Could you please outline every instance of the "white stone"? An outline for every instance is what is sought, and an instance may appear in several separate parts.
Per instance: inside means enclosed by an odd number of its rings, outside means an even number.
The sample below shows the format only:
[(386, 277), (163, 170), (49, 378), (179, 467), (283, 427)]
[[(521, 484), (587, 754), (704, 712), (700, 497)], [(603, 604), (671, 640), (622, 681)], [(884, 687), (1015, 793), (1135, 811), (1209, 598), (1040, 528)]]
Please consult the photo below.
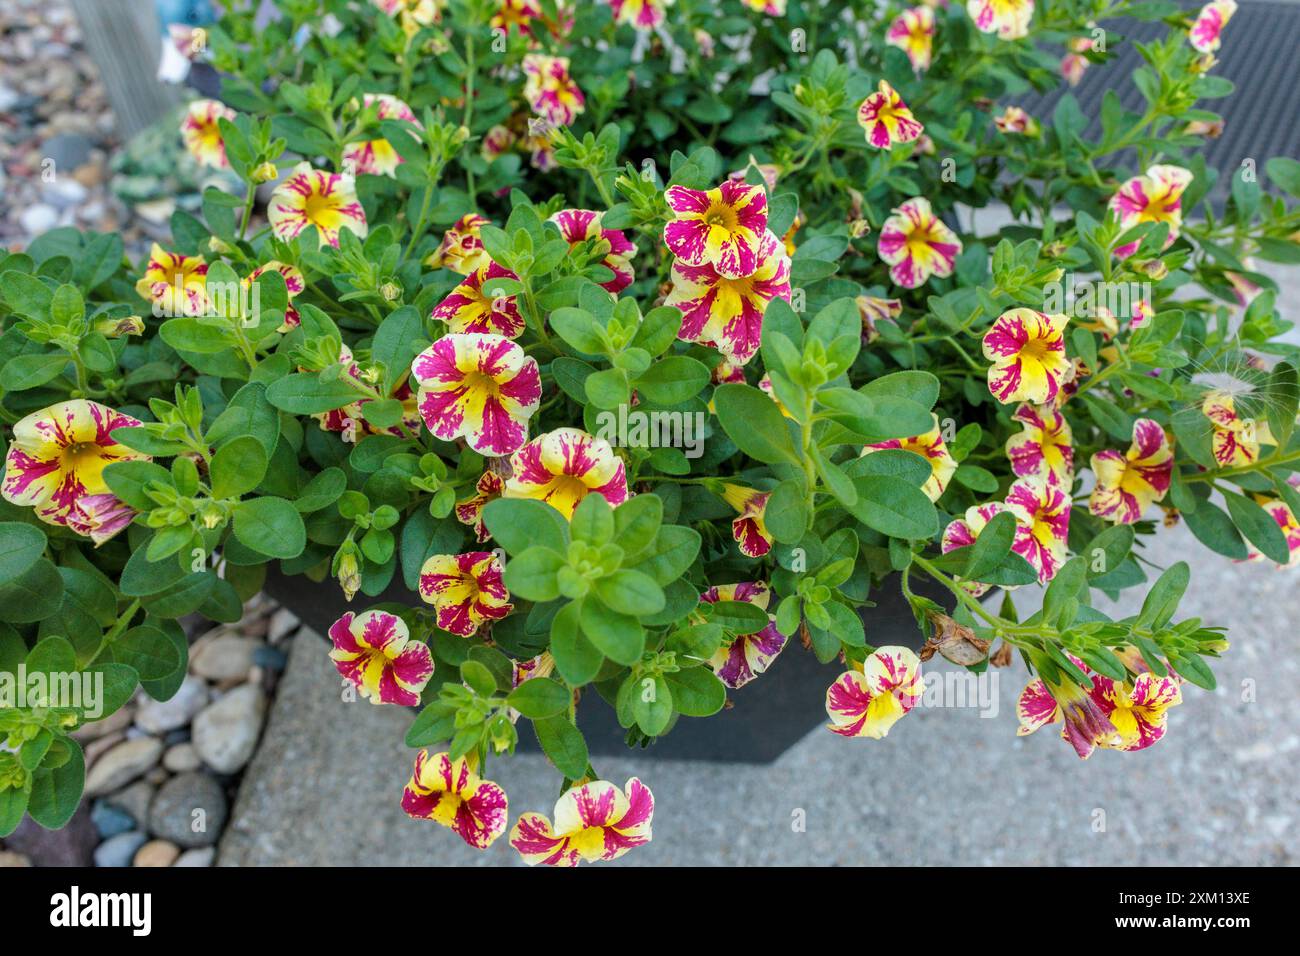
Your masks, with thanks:
[(104, 753), (91, 767), (87, 775), (85, 790), (87, 796), (96, 796), (118, 789), (156, 766), (163, 752), (163, 743), (151, 737), (143, 737), (121, 743)]
[(220, 773), (234, 773), (243, 767), (253, 755), (266, 710), (266, 698), (261, 688), (254, 684), (245, 684), (234, 689), (206, 708), (195, 718), (192, 729), (192, 742), (199, 755), (207, 765)]

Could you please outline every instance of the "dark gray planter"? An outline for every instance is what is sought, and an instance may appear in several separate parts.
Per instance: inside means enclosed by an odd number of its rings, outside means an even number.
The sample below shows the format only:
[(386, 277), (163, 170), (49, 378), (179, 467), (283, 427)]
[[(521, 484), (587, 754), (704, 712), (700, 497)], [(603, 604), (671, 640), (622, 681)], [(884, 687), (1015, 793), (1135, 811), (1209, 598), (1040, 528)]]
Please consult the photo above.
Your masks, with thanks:
[[(709, 718), (680, 718), (670, 733), (638, 753), (659, 758), (761, 764), (772, 762), (816, 727), (826, 722), (824, 703), (826, 689), (844, 668), (840, 663), (822, 664), (793, 638), (767, 672), (743, 688), (730, 693), (731, 707)], [(263, 590), (323, 636), (344, 612), (383, 602), (411, 603), (415, 596), (399, 581), (375, 599), (358, 599), (349, 605), (333, 580), (319, 585), (301, 577), (284, 576), (272, 565)], [(863, 612), (868, 642), (875, 646), (895, 644), (918, 649), (924, 642), (895, 578), (889, 578), (871, 595), (878, 605)], [(593, 755), (627, 754), (626, 732), (618, 723), (613, 708), (589, 688), (578, 708), (578, 721)], [(525, 730), (520, 736), (520, 750), (534, 752), (539, 749), (534, 736)], [(925, 591), (929, 597), (942, 601), (942, 595)]]

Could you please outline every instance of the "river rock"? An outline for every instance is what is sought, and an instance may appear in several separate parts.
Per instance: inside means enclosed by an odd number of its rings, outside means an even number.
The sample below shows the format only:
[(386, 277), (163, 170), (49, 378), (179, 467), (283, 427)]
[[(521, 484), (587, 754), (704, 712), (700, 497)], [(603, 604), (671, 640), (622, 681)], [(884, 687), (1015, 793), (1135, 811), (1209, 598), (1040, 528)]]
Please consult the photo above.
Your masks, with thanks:
[(205, 773), (190, 772), (179, 774), (161, 787), (150, 806), (149, 815), (149, 830), (157, 836), (168, 839), (185, 848), (203, 847), (214, 843), (224, 828), (228, 812), (227, 802), (223, 789), (212, 777)]
[(145, 780), (140, 780), (103, 799), (105, 803), (130, 815), (138, 828), (143, 828), (147, 821), (148, 810), (157, 788)]
[(96, 796), (113, 791), (132, 781), (156, 766), (163, 752), (163, 743), (151, 737), (143, 737), (121, 743), (106, 752), (93, 764), (87, 775), (85, 790), (87, 796)]
[(173, 867), (204, 868), (213, 866), (216, 851), (216, 847), (206, 847), (188, 850), (182, 853), (173, 864)]
[(220, 773), (233, 773), (241, 769), (252, 756), (266, 711), (266, 698), (261, 688), (254, 684), (245, 684), (232, 690), (219, 700), (206, 708), (195, 718), (192, 729), (193, 744), (205, 763)]
[(163, 757), (163, 766), (172, 773), (185, 773), (198, 770), (202, 765), (202, 761), (193, 745), (187, 742), (183, 742), (168, 748)]
[(180, 855), (180, 848), (165, 840), (155, 839), (145, 844), (139, 848), (134, 857), (133, 865), (137, 867), (170, 867)]
[(212, 681), (242, 680), (246, 678), (253, 665), (253, 658), (260, 641), (236, 635), (224, 634), (206, 641), (196, 651), (190, 663), (190, 669), (193, 673)]
[(175, 695), (167, 701), (148, 700), (141, 703), (137, 712), (135, 722), (139, 728), (151, 734), (161, 734), (188, 725), (209, 701), (209, 690), (202, 679), (191, 675), (186, 677)]
[(102, 800), (96, 800), (91, 811), (91, 819), (97, 831), (101, 837), (106, 839), (135, 829), (137, 822), (124, 810)]
[(101, 844), (94, 852), (94, 862), (97, 867), (129, 867), (136, 853), (147, 841), (146, 835), (139, 831), (130, 831), (113, 837)]

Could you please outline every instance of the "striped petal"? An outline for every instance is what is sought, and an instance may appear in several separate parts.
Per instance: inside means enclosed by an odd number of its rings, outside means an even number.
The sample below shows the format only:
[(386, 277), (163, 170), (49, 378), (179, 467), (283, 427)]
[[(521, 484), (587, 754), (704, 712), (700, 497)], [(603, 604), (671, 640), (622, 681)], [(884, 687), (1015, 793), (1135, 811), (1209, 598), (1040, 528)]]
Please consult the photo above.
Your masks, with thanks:
[(225, 145), (218, 123), (222, 119), (232, 122), (236, 119), (236, 112), (219, 101), (210, 99), (198, 99), (188, 104), (181, 127), (182, 139), (186, 148), (200, 165), (218, 169), (229, 169), (230, 165), (226, 155)]
[(1013, 414), (1012, 419), (1025, 425), (1022, 431), (1008, 439), (1005, 449), (1014, 474), (1018, 477), (1032, 477), (1040, 479), (1051, 485), (1069, 489), (1073, 481), (1073, 460), (1072, 431), (1064, 414), (1056, 406), (1022, 403)]
[(877, 148), (889, 150), (894, 143), (906, 143), (918, 139), (923, 131), (923, 126), (913, 115), (900, 96), (883, 78), (879, 82), (877, 92), (868, 95), (859, 106), (857, 115), (858, 121), (865, 131), (867, 143)]
[(913, 708), (919, 700), (923, 689), (919, 659), (910, 649), (896, 646), (880, 647), (865, 660), (861, 669), (845, 672), (827, 689), (826, 708), (831, 721), (829, 729), (843, 736), (883, 738), (894, 724)]
[[(729, 644), (720, 647), (708, 663), (721, 681), (728, 687), (734, 689), (744, 686), (768, 668), (785, 646), (786, 637), (777, 630), (774, 623), (769, 623), (766, 627), (755, 633), (739, 636)], [(715, 586), (701, 594), (701, 601), (707, 603), (721, 601), (745, 601), (766, 610), (770, 599), (770, 589), (762, 582), (746, 582), (738, 584)], [(775, 618), (769, 614), (769, 621), (774, 622)]]
[(494, 552), (471, 552), (457, 555), (443, 554), (430, 556), (421, 567), (418, 584), (421, 599), (435, 607), (438, 627), (459, 636), (467, 637), (475, 634), (482, 624), (505, 618), (513, 608), (502, 578), (502, 567)]
[(268, 207), (268, 217), (273, 233), (279, 238), (287, 241), (297, 237), (308, 227), (316, 227), (321, 243), (338, 248), (340, 232), (345, 229), (363, 239), (369, 231), (364, 209), (358, 200), (353, 179), (350, 175), (326, 172), (312, 168), (308, 163), (299, 163), (291, 176), (273, 190)]
[(916, 197), (895, 208), (892, 215), (883, 222), (878, 242), (878, 253), (883, 262), (891, 266), (890, 275), (895, 284), (908, 289), (920, 287), (932, 276), (943, 278), (952, 274), (957, 256), (962, 248), (960, 240), (933, 212), (927, 199)]
[(330, 655), (340, 675), (355, 685), (359, 693), (373, 704), (417, 705), (424, 688), (433, 674), (434, 664), (430, 648), (422, 642), (411, 640), (407, 626), (400, 617), (384, 611), (370, 610), (358, 615), (347, 612), (331, 626), (329, 635), (334, 645)]
[(886, 43), (902, 50), (906, 53), (914, 70), (920, 72), (928, 69), (931, 65), (933, 37), (935, 28), (933, 12), (928, 6), (920, 6), (902, 12), (891, 23), (886, 32)]
[(692, 266), (712, 265), (720, 276), (736, 279), (752, 276), (759, 267), (763, 238), (767, 231), (767, 198), (763, 187), (727, 180), (717, 187), (704, 192), (673, 185), (665, 192), (665, 200), (676, 217), (665, 226), (664, 240), (675, 256)]
[(1097, 480), (1089, 500), (1089, 509), (1092, 514), (1118, 524), (1130, 524), (1138, 521), (1149, 506), (1163, 499), (1170, 485), (1174, 457), (1171, 438), (1158, 423), (1147, 418), (1135, 421), (1132, 444), (1125, 455), (1109, 448), (1091, 456), (1091, 466)]
[(505, 831), (508, 820), (508, 800), (504, 790), (492, 781), (482, 779), (472, 771), (465, 756), (452, 761), (447, 752), (431, 755), (426, 749), (417, 754), (411, 779), (404, 790), (401, 803), (404, 811), (413, 818), (432, 820), (453, 830), (470, 846), (485, 850)]
[(480, 333), (517, 339), (525, 329), (525, 322), (519, 311), (514, 295), (488, 295), (483, 288), (491, 290), (490, 279), (517, 279), (516, 274), (488, 260), (447, 295), (432, 311), (432, 318), (445, 322), (450, 333)]
[(1050, 315), (1026, 308), (1016, 308), (1002, 314), (983, 337), (983, 354), (992, 364), (987, 374), (990, 393), (1002, 403), (1025, 402), (1047, 404), (1056, 402), (1062, 386), (1070, 377), (1073, 365), (1066, 356), (1063, 331), (1070, 318), (1063, 314)]
[(619, 858), (633, 848), (650, 842), (654, 803), (652, 792), (636, 778), (630, 778), (622, 790), (608, 781), (596, 780), (572, 788), (564, 793), (554, 807), (554, 826), (543, 814), (529, 813), (521, 815), (511, 833), (511, 844), (529, 865), (575, 866), (581, 861), (609, 861)]
[(569, 519), (583, 498), (590, 493), (599, 494), (615, 507), (629, 498), (624, 464), (607, 442), (574, 428), (561, 428), (537, 437), (522, 447), (511, 458), (512, 475), (506, 482), (504, 496), (510, 498), (530, 498), (545, 501)]
[(922, 488), (931, 501), (936, 501), (941, 497), (957, 467), (957, 462), (950, 454), (943, 439), (938, 416), (932, 414), (934, 428), (925, 434), (903, 439), (894, 439), (866, 445), (862, 452), (863, 456), (887, 449), (900, 449), (912, 452), (926, 459), (932, 471)]

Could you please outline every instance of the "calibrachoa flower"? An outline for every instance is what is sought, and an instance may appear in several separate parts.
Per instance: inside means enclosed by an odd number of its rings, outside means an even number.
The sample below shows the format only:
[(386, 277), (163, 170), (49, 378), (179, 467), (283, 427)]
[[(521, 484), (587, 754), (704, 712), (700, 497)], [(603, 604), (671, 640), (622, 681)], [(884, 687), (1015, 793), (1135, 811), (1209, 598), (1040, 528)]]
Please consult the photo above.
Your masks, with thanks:
[(1072, 500), (1067, 490), (1051, 486), (1036, 478), (1024, 478), (1012, 483), (1004, 502), (1017, 519), (1018, 526), (1011, 550), (1022, 556), (1037, 572), (1041, 583), (1046, 583), (1054, 577), (1066, 557), (1069, 522)]
[(110, 493), (84, 495), (75, 500), (65, 519), (66, 525), (76, 533), (91, 539), (97, 547), (102, 544), (130, 525), (137, 512)]
[(663, 22), (665, 15), (665, 8), (672, 5), (675, 0), (609, 0), (616, 23), (630, 24), (639, 30), (651, 30)]
[(596, 780), (569, 789), (557, 801), (554, 812), (554, 824), (541, 813), (522, 813), (511, 831), (510, 844), (528, 865), (575, 866), (580, 862), (610, 861), (619, 858), (633, 848), (650, 842), (654, 802), (652, 792), (637, 778), (630, 778), (623, 791), (608, 781)]
[(412, 365), (412, 374), (418, 385), (417, 405), (424, 423), (435, 437), (448, 441), (463, 437), (471, 448), (483, 455), (502, 456), (516, 452), (527, 439), (527, 422), (538, 409), (541, 395), (540, 375), (536, 360), (525, 355), (523, 348), (499, 335), (469, 333), (445, 335), (418, 355)]
[(748, 557), (757, 558), (767, 554), (771, 548), (773, 541), (765, 526), (765, 510), (769, 493), (730, 483), (724, 483), (722, 497), (740, 516), (732, 521), (733, 536), (738, 544), (740, 552)]
[(666, 225), (664, 232), (665, 243), (676, 257), (689, 266), (713, 265), (719, 275), (729, 278), (742, 278), (752, 275), (759, 268), (763, 239), (767, 232), (767, 200), (764, 188), (728, 180), (713, 189), (702, 191), (675, 185), (666, 190), (665, 199), (675, 218)]
[(676, 307), (684, 314), (677, 338), (717, 348), (728, 361), (742, 366), (749, 361), (760, 346), (763, 315), (770, 301), (777, 298), (789, 301), (791, 297), (790, 261), (774, 233), (765, 230), (759, 250), (757, 267), (752, 274), (741, 278), (726, 278), (711, 264), (692, 266), (680, 259), (675, 260), (672, 267), (672, 288), (664, 304)]
[(513, 608), (502, 578), (502, 567), (494, 552), (470, 552), (456, 555), (444, 554), (430, 556), (421, 567), (418, 586), (421, 598), (435, 607), (437, 627), (459, 636), (468, 637), (474, 634), (482, 624), (506, 617)]
[(1238, 8), (1235, 0), (1215, 0), (1203, 6), (1197, 15), (1188, 34), (1190, 43), (1199, 53), (1211, 53), (1221, 46), (1221, 32)]
[(549, 220), (558, 226), (562, 236), (572, 247), (586, 240), (602, 239), (609, 244), (610, 250), (602, 261), (603, 265), (614, 273), (613, 279), (599, 284), (608, 291), (616, 294), (632, 283), (634, 276), (630, 261), (638, 249), (621, 230), (603, 228), (600, 212), (581, 209), (565, 209), (554, 214)]
[[(373, 140), (351, 143), (344, 147), (343, 156), (344, 168), (355, 174), (367, 174), (393, 176), (398, 166), (404, 161), (386, 138), (378, 138)], [(363, 107), (377, 105), (377, 120), (397, 120), (410, 123), (417, 134), (420, 129), (416, 116), (406, 103), (392, 95), (366, 93), (363, 97)]]
[(876, 327), (876, 323), (899, 318), (902, 313), (902, 304), (900, 299), (889, 299), (863, 295), (854, 298), (862, 321), (862, 343), (867, 344), (878, 338), (880, 334)]
[(1060, 63), (1060, 71), (1063, 77), (1072, 87), (1078, 85), (1090, 64), (1089, 59), (1082, 54), (1093, 48), (1094, 42), (1091, 37), (1073, 37), (1067, 43), (1069, 51), (1062, 59)]
[(1134, 423), (1132, 444), (1125, 455), (1114, 449), (1105, 449), (1091, 456), (1091, 467), (1096, 477), (1096, 483), (1089, 500), (1089, 509), (1092, 514), (1118, 524), (1130, 524), (1137, 521), (1150, 505), (1163, 499), (1169, 488), (1174, 461), (1172, 442), (1162, 426), (1150, 419), (1139, 419)]
[(1017, 134), (1032, 137), (1038, 136), (1040, 128), (1036, 120), (1022, 108), (1017, 106), (1007, 106), (1002, 114), (994, 118), (995, 127), (1004, 134)]
[(895, 208), (882, 225), (878, 242), (878, 253), (883, 261), (891, 266), (890, 275), (893, 282), (903, 288), (914, 289), (925, 283), (931, 276), (946, 277), (952, 274), (957, 256), (963, 248), (960, 240), (933, 212), (927, 199), (916, 197)]
[(492, 537), (487, 530), (482, 516), (483, 508), (491, 501), (502, 496), (504, 489), (504, 479), (492, 470), (485, 470), (476, 483), (474, 495), (455, 504), (455, 515), (460, 522), (470, 526), (474, 531), (478, 543), (484, 543)]
[(466, 757), (451, 760), (449, 753), (431, 754), (423, 748), (416, 755), (412, 777), (402, 793), (401, 808), (412, 818), (432, 820), (453, 830), (470, 846), (483, 850), (505, 832), (508, 819), (508, 799), (503, 789), (494, 782), (482, 779), (475, 773)]
[(349, 610), (331, 626), (329, 632), (333, 645), (329, 655), (340, 675), (355, 686), (362, 697), (369, 699), (372, 704), (393, 704), (415, 706), (434, 671), (434, 663), (429, 645), (411, 638), (406, 624), (399, 616), (380, 610), (370, 610), (357, 615)]
[(599, 493), (612, 507), (620, 505), (629, 498), (624, 464), (606, 441), (575, 428), (558, 428), (539, 436), (522, 447), (511, 458), (512, 475), (506, 482), (504, 496), (508, 498), (529, 498), (543, 501), (551, 505), (567, 518), (571, 518), (579, 503), (589, 493)]
[(854, 669), (843, 673), (826, 692), (826, 710), (831, 722), (828, 726), (831, 731), (842, 736), (880, 739), (886, 736), (891, 727), (917, 704), (923, 691), (920, 661), (912, 651), (900, 646), (884, 646), (868, 656), (863, 664), (854, 663)]
[(585, 110), (585, 99), (582, 92), (569, 75), (569, 59), (565, 57), (554, 57), (541, 54), (526, 54), (523, 63), (523, 69), (526, 76), (523, 95), (534, 112), (555, 126), (568, 126)]
[(235, 111), (218, 101), (209, 99), (200, 99), (191, 102), (187, 108), (181, 128), (182, 139), (188, 151), (201, 165), (219, 169), (230, 169), (224, 142), (218, 123), (221, 118), (233, 122), (237, 115)]
[(301, 271), (294, 266), (275, 260), (271, 260), (254, 269), (243, 281), (245, 286), (249, 286), (261, 276), (269, 271), (278, 271), (284, 279), (289, 304), (285, 311), (285, 320), (276, 331), (285, 332), (300, 325), (300, 315), (292, 305), (292, 300), (305, 289), (305, 280)]
[(518, 139), (517, 135), (506, 126), (499, 124), (493, 126), (484, 134), (480, 148), (480, 154), (486, 161), (491, 162), (505, 154), (514, 146)]
[(877, 92), (868, 95), (860, 105), (857, 113), (858, 121), (865, 131), (867, 143), (880, 149), (890, 149), (894, 143), (906, 143), (917, 139), (923, 131), (923, 126), (913, 115), (900, 96), (885, 79), (880, 79)]
[(287, 241), (297, 237), (310, 225), (318, 230), (321, 242), (338, 248), (340, 230), (347, 229), (362, 239), (368, 234), (368, 227), (365, 212), (357, 197), (353, 178), (349, 175), (316, 170), (304, 161), (296, 166), (292, 175), (273, 190), (268, 209), (268, 217), (273, 233), (279, 238)]
[(1034, 0), (967, 0), (966, 7), (968, 14), (979, 30), (985, 33), (997, 33), (1000, 39), (1011, 40), (1026, 37), (1034, 9)]
[(151, 460), (149, 455), (139, 453), (114, 440), (111, 433), (117, 428), (140, 425), (141, 421), (90, 400), (72, 399), (29, 414), (13, 425), (13, 437), (5, 459), (5, 472), (0, 494), (15, 505), (35, 508), (36, 516), (45, 523), (63, 525), (80, 524), (89, 536), (96, 514), (107, 517), (102, 499), (87, 503), (90, 513), (83, 512), (69, 521), (69, 516), (81, 498), (110, 494), (102, 470), (113, 461)]
[(1051, 485), (1069, 489), (1073, 480), (1073, 459), (1072, 432), (1067, 419), (1057, 406), (1022, 403), (1012, 415), (1012, 420), (1024, 425), (1021, 432), (1008, 439), (1005, 448), (1013, 473), (1018, 477), (1036, 477)]
[(741, 0), (744, 4), (757, 12), (764, 13), (770, 16), (780, 17), (785, 15), (787, 0)]
[(1267, 422), (1243, 418), (1236, 412), (1234, 399), (1229, 392), (1216, 391), (1208, 394), (1203, 401), (1202, 410), (1212, 424), (1212, 449), (1215, 460), (1221, 467), (1228, 468), (1252, 464), (1259, 460), (1260, 444), (1276, 445)]
[(423, 27), (428, 26), (441, 20), (441, 10), (444, 0), (372, 0), (373, 4), (378, 7), (391, 17), (397, 16), (407, 37), (413, 36)]
[(1018, 735), (1027, 735), (1044, 726), (1063, 720), (1062, 737), (1072, 745), (1080, 757), (1086, 759), (1098, 747), (1127, 751), (1143, 750), (1165, 735), (1167, 709), (1182, 702), (1178, 679), (1172, 675), (1161, 678), (1147, 671), (1123, 682), (1098, 674), (1092, 674), (1078, 659), (1071, 657), (1075, 664), (1090, 675), (1091, 689), (1082, 688), (1065, 679), (1060, 685), (1050, 685), (1040, 678), (1032, 679), (1021, 693), (1017, 707), (1020, 724)]
[(455, 222), (445, 233), (442, 241), (437, 250), (426, 260), (426, 264), (434, 268), (443, 267), (463, 275), (472, 275), (491, 261), (481, 241), (481, 228), (492, 221), (476, 213), (468, 213)]
[[(731, 644), (720, 647), (709, 661), (710, 666), (721, 681), (728, 687), (734, 689), (742, 687), (767, 669), (785, 646), (786, 637), (777, 630), (773, 618), (769, 614), (769, 624), (758, 632), (738, 636)], [(769, 587), (761, 582), (746, 582), (711, 587), (701, 595), (701, 601), (708, 603), (723, 601), (744, 601), (767, 611), (771, 594)]]
[(919, 6), (903, 12), (892, 21), (886, 32), (886, 44), (899, 48), (906, 53), (914, 70), (919, 71), (927, 70), (931, 66), (933, 37), (935, 28), (933, 12), (929, 7)]
[(1064, 314), (1046, 314), (1024, 307), (1012, 309), (1002, 314), (983, 337), (983, 354), (992, 364), (987, 375), (990, 393), (1003, 404), (1026, 401), (1038, 404), (1055, 403), (1062, 384), (1069, 380), (1072, 366), (1065, 352), (1064, 329), (1070, 318)]
[(921, 490), (934, 502), (941, 497), (958, 465), (949, 453), (944, 442), (938, 417), (932, 414), (934, 428), (925, 434), (902, 439), (894, 439), (866, 445), (862, 452), (863, 456), (887, 449), (900, 449), (912, 452), (925, 458), (932, 471)]
[[(1256, 501), (1274, 520), (1282, 531), (1288, 547), (1290, 557), (1288, 563), (1279, 567), (1293, 567), (1300, 564), (1300, 524), (1291, 510), (1283, 501), (1273, 498), (1257, 497)], [(1265, 561), (1265, 556), (1247, 541), (1248, 561)]]
[(541, 16), (540, 7), (532, 0), (500, 0), (500, 4), (490, 21), (490, 26), (495, 29), (500, 29), (508, 33), (512, 25), (522, 35), (527, 35), (531, 33), (530, 25), (532, 20)]
[(153, 243), (143, 278), (137, 281), (135, 288), (138, 294), (152, 303), (155, 316), (195, 316), (205, 314), (209, 305), (206, 290), (206, 277), (208, 266), (202, 256), (188, 256), (163, 250), (159, 244)]
[(484, 286), (492, 279), (518, 279), (514, 273), (489, 260), (486, 264), (467, 276), (432, 311), (432, 318), (446, 322), (450, 333), (485, 333), (515, 339), (525, 330), (525, 322), (518, 309), (515, 295), (491, 296), (485, 293)]
[[(1181, 197), (1194, 176), (1190, 170), (1172, 165), (1153, 165), (1142, 175), (1127, 180), (1110, 200), (1108, 205), (1118, 216), (1122, 231), (1146, 222), (1167, 223), (1170, 228), (1164, 244), (1166, 248), (1177, 238), (1181, 224)], [(1121, 259), (1135, 252), (1141, 242), (1133, 241), (1115, 249), (1115, 254)]]
[[(335, 409), (313, 415), (323, 431), (342, 433), (348, 441), (355, 441), (357, 432), (370, 435), (387, 434), (401, 437), (404, 433), (401, 427), (395, 425), (385, 428), (378, 428), (364, 418), (362, 408), (375, 399), (361, 397), (356, 401)], [(403, 407), (402, 425), (413, 431), (419, 428), (421, 421), (414, 395), (408, 381), (406, 377), (393, 391), (391, 397), (400, 401)], [(338, 364), (344, 366), (344, 374), (359, 381), (362, 377), (361, 369), (354, 360), (351, 350), (345, 345), (340, 348)]]
[[(953, 520), (945, 529), (941, 538), (941, 551), (945, 554), (951, 551), (974, 544), (985, 527), (996, 515), (1008, 510), (1002, 502), (989, 502), (966, 509), (964, 517)], [(972, 581), (961, 581), (961, 587), (974, 597), (980, 597), (990, 589), (991, 585), (985, 583)]]

